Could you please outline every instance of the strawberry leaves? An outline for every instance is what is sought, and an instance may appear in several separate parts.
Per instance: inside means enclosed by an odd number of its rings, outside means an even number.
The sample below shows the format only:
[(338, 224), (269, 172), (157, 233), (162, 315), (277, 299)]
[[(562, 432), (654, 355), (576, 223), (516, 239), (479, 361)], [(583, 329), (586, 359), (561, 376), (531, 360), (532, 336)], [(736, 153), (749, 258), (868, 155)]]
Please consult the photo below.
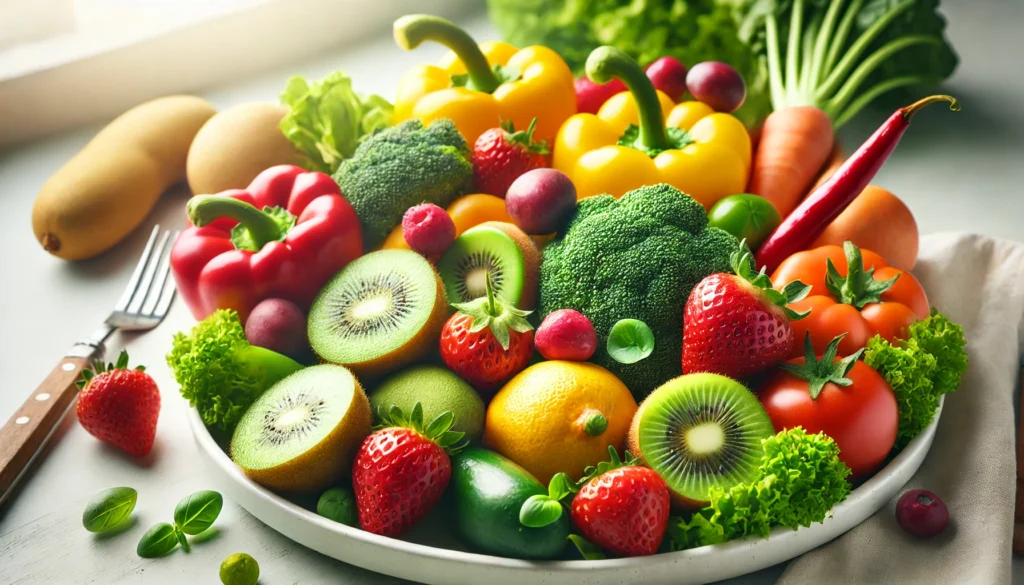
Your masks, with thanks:
[(844, 387), (850, 386), (853, 382), (846, 376), (864, 351), (863, 348), (851, 355), (836, 361), (839, 344), (846, 334), (840, 334), (831, 341), (826, 348), (820, 361), (816, 356), (811, 339), (809, 331), (805, 337), (805, 364), (780, 364), (779, 368), (799, 378), (808, 382), (808, 390), (812, 399), (816, 399), (822, 391), (827, 383), (831, 383)]
[(760, 271), (755, 270), (754, 256), (746, 244), (746, 240), (742, 240), (738, 248), (730, 257), (730, 261), (734, 274), (746, 281), (761, 291), (769, 301), (783, 309), (790, 320), (798, 320), (807, 316), (809, 311), (800, 313), (790, 309), (787, 305), (801, 300), (807, 297), (812, 287), (797, 280), (786, 285), (781, 291), (774, 289), (770, 278), (766, 273), (766, 267), (762, 267)]
[(461, 303), (453, 305), (459, 312), (470, 317), (472, 322), (468, 332), (477, 333), (488, 327), (504, 351), (508, 350), (511, 340), (511, 331), (526, 333), (534, 329), (524, 318), (532, 312), (521, 310), (496, 298), (492, 288), (490, 274), (487, 274), (485, 280), (486, 296), (478, 298), (466, 303)]
[(864, 269), (863, 259), (860, 249), (850, 241), (844, 241), (844, 251), (847, 262), (847, 276), (843, 276), (838, 272), (831, 259), (826, 259), (826, 287), (836, 298), (841, 303), (851, 305), (859, 309), (870, 303), (878, 303), (882, 294), (891, 288), (898, 278), (898, 274), (889, 280), (883, 281), (876, 280), (873, 276), (875, 268)]
[(532, 496), (525, 501), (520, 510), (520, 523), (527, 527), (540, 528), (556, 522), (563, 514), (565, 505), (563, 501), (578, 492), (578, 486), (564, 473), (558, 473), (550, 480), (547, 494), (539, 494)]
[(406, 428), (415, 431), (425, 438), (441, 447), (450, 455), (456, 454), (468, 445), (468, 441), (464, 441), (465, 433), (450, 430), (454, 423), (454, 415), (452, 411), (445, 411), (428, 423), (424, 424), (422, 403), (416, 402), (408, 415), (403, 412), (401, 408), (393, 403), (388, 410), (381, 406), (378, 411), (381, 422), (374, 430), (392, 427)]
[(533, 117), (526, 131), (516, 131), (512, 120), (502, 120), (501, 127), (506, 133), (505, 139), (508, 144), (513, 145), (520, 145), (527, 151), (534, 154), (545, 155), (549, 154), (550, 152), (545, 141), (534, 141), (533, 136), (537, 121), (537, 117)]
[[(94, 377), (100, 374), (116, 370), (124, 370), (129, 369), (129, 356), (126, 350), (122, 349), (115, 363), (105, 363), (101, 360), (96, 361), (92, 370), (88, 369), (83, 369), (81, 373), (82, 378), (75, 382), (76, 386), (80, 389), (84, 388)], [(146, 366), (140, 365), (133, 368), (138, 371), (145, 371)]]

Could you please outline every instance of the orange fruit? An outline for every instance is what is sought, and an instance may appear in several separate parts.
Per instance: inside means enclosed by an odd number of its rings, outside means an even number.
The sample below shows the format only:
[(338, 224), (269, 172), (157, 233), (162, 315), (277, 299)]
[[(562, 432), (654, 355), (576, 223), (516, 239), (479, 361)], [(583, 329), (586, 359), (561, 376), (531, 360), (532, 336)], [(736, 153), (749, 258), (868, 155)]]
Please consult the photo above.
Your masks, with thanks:
[(609, 445), (622, 449), (633, 417), (637, 409), (637, 403), (628, 389), (614, 374), (596, 364), (565, 361), (544, 361), (529, 367), (510, 380), (494, 397), (487, 410), (484, 435), (484, 444), (525, 468), (545, 485), (555, 473), (565, 472), (574, 480), (581, 479), (585, 468), (606, 460)]

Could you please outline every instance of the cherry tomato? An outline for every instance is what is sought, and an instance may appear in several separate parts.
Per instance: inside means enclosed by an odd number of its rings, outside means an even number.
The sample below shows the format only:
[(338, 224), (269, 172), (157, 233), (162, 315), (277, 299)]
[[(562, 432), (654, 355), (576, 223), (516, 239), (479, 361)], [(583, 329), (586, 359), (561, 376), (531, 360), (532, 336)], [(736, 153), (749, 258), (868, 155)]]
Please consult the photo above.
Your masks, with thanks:
[[(863, 478), (878, 468), (892, 450), (897, 436), (898, 412), (897, 401), (890, 386), (879, 373), (861, 361), (857, 361), (845, 377), (853, 382), (845, 387), (828, 382), (816, 398), (811, 398), (807, 381), (781, 370), (768, 380), (759, 394), (761, 402), (772, 421), (776, 431), (801, 426), (809, 433), (823, 432), (835, 440), (840, 450), (839, 458), (853, 471), (852, 479)], [(787, 363), (802, 364), (805, 359), (799, 358)]]
[(708, 213), (709, 226), (718, 227), (740, 239), (745, 239), (750, 249), (756, 249), (775, 229), (781, 222), (781, 216), (774, 206), (767, 200), (759, 195), (749, 194), (734, 194), (717, 201)]

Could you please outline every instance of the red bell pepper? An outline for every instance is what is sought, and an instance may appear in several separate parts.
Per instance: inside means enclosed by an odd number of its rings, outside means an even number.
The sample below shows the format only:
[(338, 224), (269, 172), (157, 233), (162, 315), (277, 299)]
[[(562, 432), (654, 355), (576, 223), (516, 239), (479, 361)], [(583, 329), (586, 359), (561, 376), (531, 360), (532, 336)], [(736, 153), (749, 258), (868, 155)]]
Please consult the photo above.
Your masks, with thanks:
[(252, 308), (264, 298), (282, 298), (294, 302), (305, 310), (328, 279), (362, 253), (362, 237), (360, 225), (354, 209), (343, 197), (338, 186), (330, 176), (289, 165), (271, 167), (256, 177), (247, 189), (233, 189), (214, 195), (198, 195), (189, 200), (187, 211), (192, 224), (177, 238), (171, 251), (170, 264), (180, 293), (196, 319), (201, 320), (218, 309), (235, 309), (244, 322)]

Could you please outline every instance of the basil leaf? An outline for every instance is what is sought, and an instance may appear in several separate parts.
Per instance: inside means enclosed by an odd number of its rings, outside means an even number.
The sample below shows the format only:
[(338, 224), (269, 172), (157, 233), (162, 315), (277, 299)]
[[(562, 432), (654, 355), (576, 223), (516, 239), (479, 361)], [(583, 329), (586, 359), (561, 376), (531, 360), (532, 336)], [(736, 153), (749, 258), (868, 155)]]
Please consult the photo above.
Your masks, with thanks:
[(581, 536), (574, 534), (570, 534), (567, 538), (574, 544), (584, 560), (603, 560), (607, 558), (601, 550)]
[(178, 541), (186, 553), (190, 552), (191, 548), (186, 538), (186, 534), (175, 528), (175, 536)]
[(82, 518), (83, 525), (88, 532), (101, 533), (111, 530), (119, 526), (129, 518), (137, 502), (137, 491), (129, 487), (116, 487), (99, 492), (88, 503)]
[(181, 500), (176, 507), (174, 513), (174, 523), (178, 530), (189, 535), (197, 535), (208, 529), (214, 522), (223, 508), (223, 497), (217, 492), (209, 490), (203, 490), (195, 493)]
[(647, 358), (654, 350), (655, 340), (653, 332), (647, 324), (637, 319), (622, 319), (615, 324), (610, 331), (607, 346), (608, 353), (616, 361), (623, 364), (632, 364)]
[(167, 554), (174, 550), (179, 544), (175, 529), (173, 526), (167, 523), (159, 523), (150, 528), (142, 537), (137, 547), (137, 553), (140, 557), (147, 558), (156, 558)]
[(534, 495), (527, 499), (521, 507), (519, 516), (521, 524), (527, 527), (535, 528), (539, 528), (550, 525), (559, 519), (563, 512), (562, 505), (557, 501), (552, 499), (546, 495)]
[(568, 475), (564, 473), (557, 473), (549, 483), (549, 497), (554, 500), (559, 502), (572, 494), (575, 494), (578, 490), (574, 482), (570, 479)]

